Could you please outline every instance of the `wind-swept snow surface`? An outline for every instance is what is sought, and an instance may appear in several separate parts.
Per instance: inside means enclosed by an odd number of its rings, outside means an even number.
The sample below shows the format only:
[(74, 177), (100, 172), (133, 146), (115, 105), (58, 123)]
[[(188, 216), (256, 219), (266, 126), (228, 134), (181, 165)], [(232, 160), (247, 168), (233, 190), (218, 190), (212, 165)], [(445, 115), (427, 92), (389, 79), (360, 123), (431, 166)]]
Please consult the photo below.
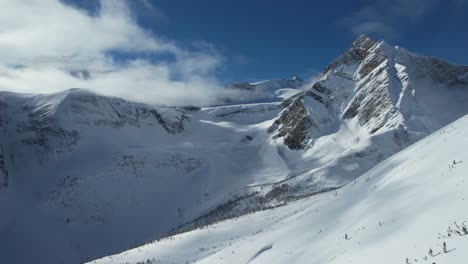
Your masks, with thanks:
[(468, 257), (468, 161), (468, 115), (454, 122), (415, 144), (385, 160), (371, 170), (339, 190), (318, 195), (274, 209), (248, 215), (171, 237), (112, 256), (95, 261), (90, 263), (205, 263), (209, 264), (232, 263), (304, 263), (313, 264), (334, 263), (430, 263), (445, 264), (464, 263)]

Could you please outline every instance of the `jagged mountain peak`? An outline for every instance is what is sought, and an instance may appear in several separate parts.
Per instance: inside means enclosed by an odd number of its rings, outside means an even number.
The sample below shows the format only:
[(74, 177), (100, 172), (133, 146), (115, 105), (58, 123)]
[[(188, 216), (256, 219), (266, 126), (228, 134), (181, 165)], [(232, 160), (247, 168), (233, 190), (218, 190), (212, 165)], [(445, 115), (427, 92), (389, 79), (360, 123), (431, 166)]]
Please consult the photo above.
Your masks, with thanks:
[[(284, 104), (287, 108), (277, 120), (275, 126), (290, 148), (294, 149), (307, 148), (316, 138), (329, 132), (329, 127), (344, 122), (351, 122), (355, 119), (359, 126), (370, 135), (386, 133), (390, 131), (407, 133), (402, 138), (419, 138), (422, 132), (429, 133), (451, 121), (443, 112), (442, 107), (435, 106), (448, 101), (453, 103), (453, 109), (451, 115), (458, 117), (465, 113), (464, 101), (468, 99), (468, 67), (451, 64), (441, 59), (427, 57), (410, 52), (402, 48), (392, 46), (383, 40), (375, 42), (368, 37), (362, 34), (346, 52), (327, 66), (318, 81), (313, 84), (310, 89), (286, 100)], [(449, 91), (450, 87), (458, 87)], [(415, 139), (407, 139), (408, 143)], [(286, 121), (291, 119), (297, 122)]]
[(362, 34), (353, 42), (352, 47), (365, 49), (367, 50), (371, 48), (375, 43), (373, 40), (366, 35), (364, 34)]

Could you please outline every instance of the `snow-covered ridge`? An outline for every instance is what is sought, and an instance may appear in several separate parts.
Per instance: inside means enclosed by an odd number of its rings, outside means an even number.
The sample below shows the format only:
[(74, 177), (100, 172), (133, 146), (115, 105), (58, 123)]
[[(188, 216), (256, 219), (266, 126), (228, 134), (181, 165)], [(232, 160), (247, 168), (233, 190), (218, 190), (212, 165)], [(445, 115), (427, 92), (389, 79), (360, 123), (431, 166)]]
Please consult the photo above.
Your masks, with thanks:
[(241, 82), (232, 84), (224, 89), (224, 97), (222, 99), (225, 103), (232, 104), (262, 102), (278, 102), (302, 91), (302, 89), (306, 84), (303, 80), (296, 76), (291, 79), (286, 79), (268, 80), (257, 82)]

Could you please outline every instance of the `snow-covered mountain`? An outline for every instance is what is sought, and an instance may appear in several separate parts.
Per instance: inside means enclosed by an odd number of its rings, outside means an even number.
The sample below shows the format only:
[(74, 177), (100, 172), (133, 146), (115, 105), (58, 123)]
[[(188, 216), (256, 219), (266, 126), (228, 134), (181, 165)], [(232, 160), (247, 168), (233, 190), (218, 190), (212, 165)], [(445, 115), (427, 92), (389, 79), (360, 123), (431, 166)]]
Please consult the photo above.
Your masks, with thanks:
[[(279, 142), (283, 142), (291, 149), (304, 151), (294, 152), (286, 151), (283, 156), (292, 170), (308, 172), (290, 181), (301, 186), (318, 184), (323, 185), (340, 186), (360, 175), (390, 155), (404, 148), (468, 112), (468, 66), (454, 65), (440, 59), (426, 57), (412, 53), (400, 47), (393, 47), (382, 41), (375, 43), (366, 36), (362, 36), (353, 43), (352, 47), (326, 67), (320, 79), (312, 85), (311, 89), (300, 93), (283, 102), (284, 109), (269, 130)], [(297, 159), (298, 152), (302, 158)]]
[(295, 76), (291, 79), (268, 80), (259, 82), (243, 82), (235, 83), (229, 86), (224, 90), (220, 99), (226, 104), (240, 104), (264, 102), (277, 102), (288, 98), (302, 91), (305, 85), (308, 85), (300, 78)]
[(468, 256), (468, 210), (468, 184), (467, 178), (468, 166), (468, 114), (455, 122), (435, 132), (430, 136), (387, 159), (339, 190), (325, 193), (291, 203), (285, 206), (229, 220), (204, 228), (166, 238), (113, 256), (106, 257), (89, 263), (198, 263), (202, 264), (241, 263), (308, 263), (312, 264), (369, 263), (432, 263), (445, 264), (464, 263)]
[[(159, 107), (91, 93), (85, 90), (73, 89), (58, 93), (37, 95), (0, 92), (0, 212), (7, 212), (0, 220), (0, 247), (4, 261), (15, 263), (75, 263), (116, 253), (157, 238), (190, 230), (225, 219), (285, 204), (294, 200), (337, 189), (351, 182), (390, 156), (468, 113), (468, 67), (454, 65), (439, 59), (426, 57), (362, 36), (341, 56), (328, 65), (319, 79), (308, 87), (298, 78), (251, 83), (235, 84), (225, 89), (230, 101), (224, 105), (208, 107)], [(28, 254), (16, 249), (24, 248)]]

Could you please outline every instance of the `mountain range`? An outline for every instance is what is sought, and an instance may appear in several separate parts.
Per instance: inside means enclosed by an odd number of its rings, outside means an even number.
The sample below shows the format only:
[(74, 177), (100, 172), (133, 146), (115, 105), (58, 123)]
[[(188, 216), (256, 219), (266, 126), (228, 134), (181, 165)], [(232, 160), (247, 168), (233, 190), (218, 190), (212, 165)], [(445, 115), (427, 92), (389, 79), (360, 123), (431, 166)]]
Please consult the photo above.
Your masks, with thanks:
[[(392, 209), (413, 198), (416, 205), (406, 207), (395, 219), (411, 218), (412, 224), (429, 210), (429, 218), (443, 212), (449, 214), (435, 227), (440, 228), (444, 224), (463, 233), (462, 222), (468, 220), (466, 213), (458, 212), (466, 202), (463, 196), (456, 206), (413, 207), (441, 196), (441, 201), (450, 202), (464, 185), (463, 172), (465, 155), (461, 149), (467, 143), (463, 136), (467, 129), (468, 97), (468, 66), (455, 65), (441, 59), (423, 56), (382, 41), (376, 42), (362, 35), (339, 57), (326, 66), (318, 79), (309, 84), (299, 78), (237, 83), (227, 87), (215, 106), (196, 107), (192, 106), (162, 107), (95, 94), (83, 89), (71, 89), (52, 94), (20, 94), (0, 91), (0, 209), (4, 216), (0, 220), (0, 245), (3, 260), (9, 263), (78, 263), (117, 253), (157, 239), (162, 241), (100, 261), (114, 263), (233, 263), (261, 263), (259, 257), (266, 263), (283, 263), (289, 258), (304, 262), (308, 256), (305, 246), (293, 251), (297, 243), (315, 244), (311, 240), (340, 246), (333, 253), (314, 245), (318, 263), (343, 263), (350, 259), (357, 262), (370, 252), (377, 256), (390, 242), (373, 251), (375, 232), (358, 230), (380, 221), (386, 223), (388, 240), (403, 234), (392, 221)], [(365, 232), (368, 247), (358, 255), (343, 243)], [(281, 252), (275, 250), (282, 233), (301, 234), (298, 239), (291, 235), (282, 240)], [(419, 259), (408, 252), (399, 251), (398, 259)], [(425, 171), (439, 158), (440, 170)], [(240, 254), (230, 253), (232, 243), (239, 245)], [(255, 240), (256, 253), (247, 249), (251, 239)], [(325, 211), (321, 216), (312, 217), (316, 210)], [(428, 172), (434, 181), (424, 181)], [(337, 221), (338, 228), (325, 225)], [(330, 229), (333, 235), (319, 235)], [(457, 220), (458, 230), (449, 219)], [(420, 215), (412, 219), (411, 210)], [(411, 174), (411, 164), (415, 164), (415, 171)]]

